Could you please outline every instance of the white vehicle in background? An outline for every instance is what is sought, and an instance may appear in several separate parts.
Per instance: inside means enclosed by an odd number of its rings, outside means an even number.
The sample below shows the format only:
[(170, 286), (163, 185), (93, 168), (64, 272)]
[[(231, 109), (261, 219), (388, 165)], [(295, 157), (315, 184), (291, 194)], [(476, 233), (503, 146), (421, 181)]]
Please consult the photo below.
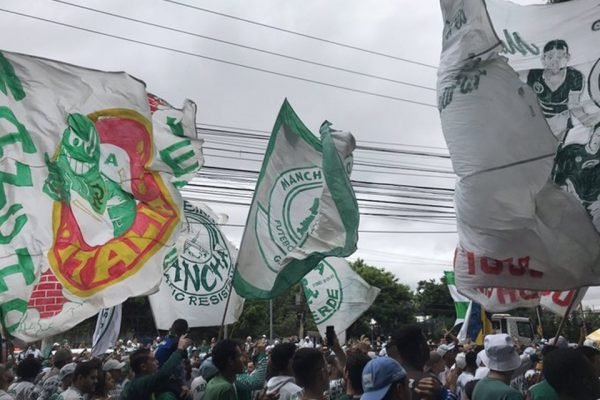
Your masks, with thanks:
[(528, 346), (534, 341), (534, 331), (532, 323), (530, 319), (526, 317), (520, 317), (512, 316), (509, 314), (492, 314), (491, 319), (493, 328), (495, 333), (505, 333), (514, 338), (518, 338), (521, 345)]

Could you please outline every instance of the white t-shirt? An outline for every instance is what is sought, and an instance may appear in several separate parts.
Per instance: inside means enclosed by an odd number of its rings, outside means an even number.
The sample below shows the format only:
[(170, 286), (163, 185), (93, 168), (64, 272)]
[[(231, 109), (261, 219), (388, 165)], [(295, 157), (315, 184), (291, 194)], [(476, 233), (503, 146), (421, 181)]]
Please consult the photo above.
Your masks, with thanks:
[(206, 390), (207, 383), (205, 379), (201, 376), (197, 376), (199, 377), (194, 378), (190, 386), (190, 389), (192, 393), (192, 396), (193, 400), (202, 400), (203, 397)]
[(279, 394), (279, 400), (291, 400), (303, 397), (302, 396), (302, 388), (295, 384), (294, 378), (290, 376), (276, 376), (269, 379), (267, 383), (267, 394)]
[(460, 400), (466, 400), (466, 396), (464, 394), (465, 388), (467, 383), (475, 379), (475, 376), (471, 373), (467, 371), (463, 371), (459, 376), (457, 379), (456, 389), (458, 398)]

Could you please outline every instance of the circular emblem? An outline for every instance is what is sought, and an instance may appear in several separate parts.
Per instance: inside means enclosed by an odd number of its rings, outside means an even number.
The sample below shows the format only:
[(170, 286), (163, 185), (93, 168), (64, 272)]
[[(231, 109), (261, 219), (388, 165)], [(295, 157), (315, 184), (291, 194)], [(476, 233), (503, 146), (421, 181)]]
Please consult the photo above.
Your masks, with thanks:
[(226, 299), (230, 284), (234, 271), (231, 254), (225, 238), (218, 228), (215, 220), (203, 210), (185, 201), (184, 206), (184, 214), (187, 227), (183, 234), (183, 244), (180, 256), (164, 273), (165, 279), (173, 290), (174, 299), (181, 301), (187, 296), (191, 304), (204, 305), (215, 304)]
[(579, 163), (582, 161), (582, 157), (580, 156), (576, 156), (575, 159), (576, 162)]
[(544, 88), (542, 84), (539, 82), (535, 82), (533, 85), (533, 89), (536, 94), (540, 94), (544, 92)]
[[(268, 267), (274, 272), (278, 272), (280, 268), (280, 261), (297, 247), (302, 245), (317, 224), (320, 207), (320, 199), (323, 183), (322, 168), (314, 166), (291, 169), (279, 175), (271, 190), (268, 205), (258, 204), (257, 221), (256, 228), (264, 226), (263, 221), (268, 221), (268, 229), (276, 249), (266, 252), (265, 248), (266, 244), (259, 242), (259, 248)], [(264, 253), (277, 254), (271, 259), (266, 259)], [(257, 238), (262, 237), (257, 232)]]
[(588, 81), (588, 89), (590, 97), (599, 108), (600, 106), (600, 59), (598, 59), (593, 66), (589, 74)]
[(314, 320), (317, 325), (321, 324), (331, 318), (340, 307), (343, 299), (343, 288), (340, 280), (333, 266), (328, 262), (323, 259), (303, 280), (304, 294), (312, 312)]
[(68, 125), (52, 160), (47, 160), (49, 174), (44, 186), (44, 192), (55, 200), (53, 211), (53, 226), (54, 242), (48, 256), (52, 270), (63, 286), (78, 297), (87, 297), (136, 273), (170, 238), (179, 220), (179, 213), (175, 203), (158, 173), (149, 169), (153, 156), (152, 131), (151, 123), (142, 115), (132, 110), (110, 109), (87, 115), (70, 114), (67, 120)]
[(596, 20), (592, 25), (591, 27), (592, 31), (600, 31), (600, 20)]

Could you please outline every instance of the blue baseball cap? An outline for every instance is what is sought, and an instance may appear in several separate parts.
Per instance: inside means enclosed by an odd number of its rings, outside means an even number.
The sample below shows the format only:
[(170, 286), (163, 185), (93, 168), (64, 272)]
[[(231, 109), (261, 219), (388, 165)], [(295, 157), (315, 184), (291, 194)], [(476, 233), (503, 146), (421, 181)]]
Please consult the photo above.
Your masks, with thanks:
[(382, 400), (392, 385), (406, 378), (407, 374), (403, 367), (395, 360), (389, 357), (378, 357), (368, 362), (364, 368), (362, 374), (363, 394), (360, 400)]

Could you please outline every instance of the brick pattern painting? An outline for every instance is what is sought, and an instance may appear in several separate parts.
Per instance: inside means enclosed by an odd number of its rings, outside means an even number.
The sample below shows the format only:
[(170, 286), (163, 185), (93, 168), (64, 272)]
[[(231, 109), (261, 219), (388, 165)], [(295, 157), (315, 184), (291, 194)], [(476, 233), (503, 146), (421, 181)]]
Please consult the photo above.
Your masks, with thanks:
[(37, 309), (42, 319), (52, 317), (58, 314), (61, 310), (66, 300), (62, 293), (63, 288), (50, 269), (41, 276), (38, 284), (34, 286), (32, 294), (27, 307)]

